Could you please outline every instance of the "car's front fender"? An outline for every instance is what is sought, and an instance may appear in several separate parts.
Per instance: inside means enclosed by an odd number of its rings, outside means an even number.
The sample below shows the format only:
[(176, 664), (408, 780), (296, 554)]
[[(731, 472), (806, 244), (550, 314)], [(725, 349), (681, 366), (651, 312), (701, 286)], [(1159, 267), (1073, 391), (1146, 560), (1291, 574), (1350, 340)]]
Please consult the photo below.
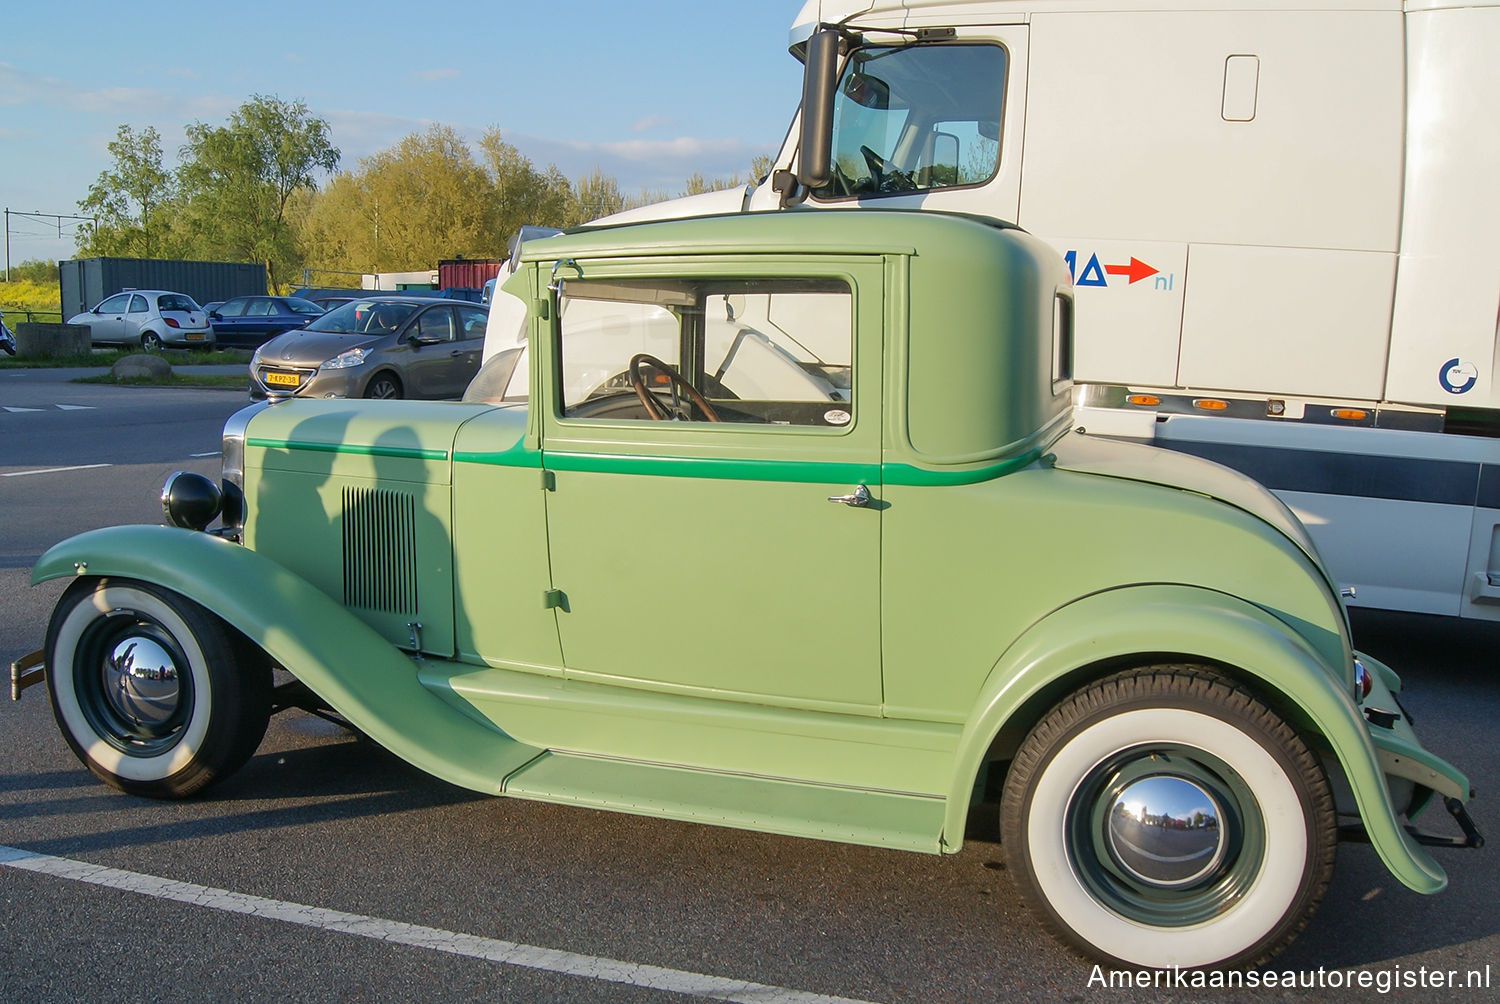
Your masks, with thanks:
[[(1415, 891), (1433, 894), (1447, 885), (1440, 865), (1400, 826), (1368, 728), (1348, 696), (1340, 692), (1336, 677), (1301, 636), (1264, 610), (1235, 597), (1205, 589), (1176, 585), (1145, 585), (1112, 590), (1085, 597), (1042, 618), (1013, 643), (995, 665), (968, 718), (957, 752), (945, 824), (945, 844), (952, 847), (961, 839), (971, 786), (995, 737), (1006, 727), (1028, 729), (1037, 710), (1037, 699), (1059, 689), (1072, 690), (1086, 682), (1091, 666), (1121, 667), (1122, 660), (1141, 658), (1156, 662), (1200, 661), (1232, 668), (1323, 737), (1343, 768), (1373, 846), (1395, 877)], [(1461, 774), (1452, 769), (1452, 776), (1468, 791)]]
[(68, 539), (47, 550), (32, 571), (31, 584), (66, 576), (118, 576), (149, 582), (177, 592), (215, 613), (265, 650), (357, 728), (406, 761), (449, 782), (478, 791), (499, 793), (504, 777), (542, 752), (462, 714), (420, 684), (413, 661), (329, 596), (262, 555), (209, 534), (169, 527), (121, 526), (91, 531)]

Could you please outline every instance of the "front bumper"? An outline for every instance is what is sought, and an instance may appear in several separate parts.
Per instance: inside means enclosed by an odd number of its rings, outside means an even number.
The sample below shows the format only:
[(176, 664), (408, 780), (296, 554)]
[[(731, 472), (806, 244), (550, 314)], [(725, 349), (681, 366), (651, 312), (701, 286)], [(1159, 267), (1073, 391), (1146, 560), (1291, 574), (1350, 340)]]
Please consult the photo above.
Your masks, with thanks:
[(363, 366), (334, 370), (326, 370), (313, 367), (272, 364), (257, 360), (251, 367), (250, 393), (253, 399), (260, 399), (271, 395), (313, 398), (348, 398), (362, 396), (364, 381), (371, 367)]

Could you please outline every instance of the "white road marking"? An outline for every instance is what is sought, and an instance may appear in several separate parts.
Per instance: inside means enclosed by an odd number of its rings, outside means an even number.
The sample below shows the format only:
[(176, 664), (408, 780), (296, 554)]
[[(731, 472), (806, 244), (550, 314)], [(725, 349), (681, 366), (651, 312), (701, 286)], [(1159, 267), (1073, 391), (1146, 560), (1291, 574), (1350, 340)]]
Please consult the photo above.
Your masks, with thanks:
[(32, 408), (13, 406), (4, 406), (3, 410), (10, 413), (39, 412), (44, 409)]
[(9, 472), (0, 475), (4, 477), (13, 477), (94, 469), (110, 467), (112, 465), (105, 463), (51, 468)]
[(95, 410), (93, 406), (83, 406), (64, 404), (57, 404), (56, 407), (60, 410), (68, 411), (81, 410)]
[(220, 455), (220, 451), (212, 451), (214, 452), (202, 453), (196, 453), (190, 454), (190, 458), (201, 458), (216, 457)]
[(869, 1004), (845, 998), (809, 993), (781, 987), (522, 944), (260, 897), (137, 873), (0, 845), (1, 866), (207, 908), (548, 972), (665, 991), (705, 999), (746, 1004)]

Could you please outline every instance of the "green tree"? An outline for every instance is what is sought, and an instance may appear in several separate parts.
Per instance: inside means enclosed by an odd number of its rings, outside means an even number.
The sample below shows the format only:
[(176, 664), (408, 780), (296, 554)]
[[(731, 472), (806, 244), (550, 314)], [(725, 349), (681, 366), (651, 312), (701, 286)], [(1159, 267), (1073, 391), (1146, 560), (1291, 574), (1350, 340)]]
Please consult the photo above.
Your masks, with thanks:
[(745, 183), (737, 173), (727, 178), (719, 178), (705, 179), (700, 172), (696, 172), (687, 179), (685, 188), (679, 195), (686, 197), (743, 186)]
[(626, 200), (620, 191), (616, 180), (613, 176), (605, 175), (597, 165), (591, 174), (577, 180), (573, 186), (573, 211), (567, 221), (569, 225), (577, 225), (619, 212), (626, 208)]
[(301, 262), (294, 231), (286, 212), (295, 193), (316, 187), (319, 173), (335, 170), (340, 154), (330, 141), (328, 122), (312, 116), (305, 104), (256, 94), (232, 113), (227, 124), (213, 127), (198, 121), (189, 126), (176, 179), (184, 208), (178, 218), (178, 232), (197, 257), (264, 262), (273, 288), (285, 280)]
[(335, 176), (311, 208), (301, 232), (308, 259), (321, 267), (363, 271), (397, 271), (430, 268), (444, 258), (491, 256), (504, 246), (493, 232), (492, 181), (453, 127), (434, 124), (424, 133), (409, 134), (394, 146), (362, 160), (357, 171)]
[(40, 283), (57, 283), (59, 279), (59, 267), (56, 261), (44, 259), (29, 259), (12, 266), (10, 270), (10, 278), (14, 281), (30, 281)]
[(173, 178), (163, 167), (160, 136), (154, 127), (147, 127), (137, 134), (130, 124), (122, 124), (107, 147), (114, 163), (100, 174), (78, 206), (81, 212), (98, 218), (98, 226), (83, 235), (78, 244), (78, 254), (151, 258), (163, 255), (168, 236), (168, 207), (175, 197)]
[(493, 186), (492, 221), (493, 232), (499, 236), (502, 253), (505, 239), (526, 224), (565, 227), (576, 222), (577, 203), (572, 184), (555, 166), (549, 165), (546, 170), (539, 170), (512, 145), (504, 142), (498, 129), (490, 127), (479, 140), (480, 158)]

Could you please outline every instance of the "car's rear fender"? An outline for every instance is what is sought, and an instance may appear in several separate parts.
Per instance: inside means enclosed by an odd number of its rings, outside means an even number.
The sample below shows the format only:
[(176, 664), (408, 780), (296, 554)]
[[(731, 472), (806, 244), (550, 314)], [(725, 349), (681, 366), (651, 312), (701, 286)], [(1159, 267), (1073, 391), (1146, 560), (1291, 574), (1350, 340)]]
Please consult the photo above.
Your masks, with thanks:
[[(1447, 885), (1440, 865), (1400, 826), (1368, 728), (1347, 696), (1339, 692), (1337, 678), (1303, 639), (1269, 613), (1241, 599), (1205, 589), (1178, 585), (1141, 585), (1097, 593), (1074, 602), (1038, 621), (1013, 643), (995, 665), (970, 714), (956, 754), (945, 825), (945, 845), (951, 848), (960, 843), (972, 785), (997, 737), (1018, 742), (1054, 702), (1098, 676), (1135, 664), (1189, 661), (1219, 666), (1257, 689), (1297, 727), (1314, 732), (1331, 749), (1343, 770), (1372, 843), (1393, 875), (1415, 891), (1433, 894)], [(1449, 769), (1466, 794), (1468, 784), (1456, 770)]]
[(498, 793), (505, 776), (541, 753), (459, 712), (420, 684), (411, 656), (397, 649), (329, 596), (263, 555), (209, 534), (169, 527), (121, 526), (86, 532), (55, 545), (43, 555), (31, 573), (32, 584), (65, 576), (123, 577), (152, 583), (179, 593), (215, 613), (263, 649), (360, 730), (406, 761), (447, 781), (479, 792)]

